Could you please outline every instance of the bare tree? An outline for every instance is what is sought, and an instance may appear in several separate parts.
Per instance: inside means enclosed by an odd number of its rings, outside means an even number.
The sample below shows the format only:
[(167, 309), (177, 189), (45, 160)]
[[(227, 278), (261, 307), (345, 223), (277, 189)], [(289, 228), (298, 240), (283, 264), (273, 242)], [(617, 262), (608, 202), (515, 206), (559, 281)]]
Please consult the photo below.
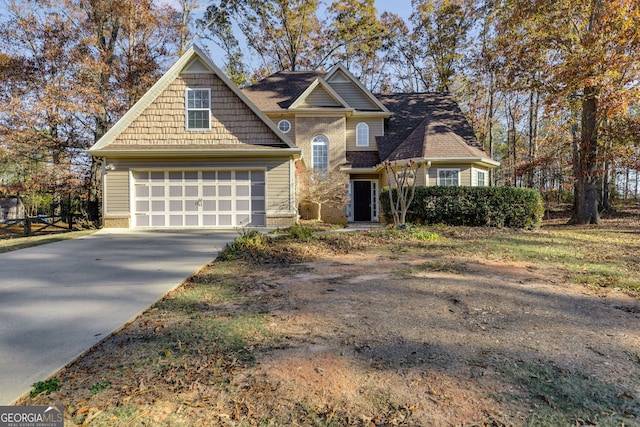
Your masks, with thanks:
[[(406, 215), (415, 195), (415, 191), (417, 172), (423, 164), (414, 160), (410, 160), (404, 163), (396, 161), (390, 161), (386, 160), (383, 164), (386, 173), (389, 190), (389, 199), (395, 227), (406, 225)], [(427, 162), (427, 169), (430, 165)]]
[(348, 201), (348, 191), (347, 193), (348, 178), (346, 174), (338, 171), (328, 172), (324, 170), (314, 169), (300, 169), (298, 172), (298, 186), (297, 188), (299, 200), (304, 203), (309, 203), (317, 205), (317, 216), (315, 219), (319, 221), (322, 219), (322, 207), (327, 204), (336, 206), (345, 205)]

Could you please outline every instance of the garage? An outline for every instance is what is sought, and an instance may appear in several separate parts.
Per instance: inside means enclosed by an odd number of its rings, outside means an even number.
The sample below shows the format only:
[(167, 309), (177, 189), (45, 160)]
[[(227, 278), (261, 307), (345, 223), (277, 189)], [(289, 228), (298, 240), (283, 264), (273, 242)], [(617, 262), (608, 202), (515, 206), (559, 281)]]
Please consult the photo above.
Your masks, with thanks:
[(143, 170), (132, 171), (134, 219), (133, 226), (139, 228), (174, 228), (207, 227), (266, 226), (265, 170)]

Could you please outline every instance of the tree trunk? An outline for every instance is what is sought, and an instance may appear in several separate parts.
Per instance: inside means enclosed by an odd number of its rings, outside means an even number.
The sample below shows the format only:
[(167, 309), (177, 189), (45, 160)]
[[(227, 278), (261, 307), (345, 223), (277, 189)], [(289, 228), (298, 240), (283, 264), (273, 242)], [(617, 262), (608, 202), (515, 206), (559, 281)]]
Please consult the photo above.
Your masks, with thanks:
[(589, 87), (584, 90), (584, 99), (582, 103), (581, 130), (580, 142), (574, 157), (574, 169), (576, 173), (575, 190), (576, 199), (574, 214), (570, 222), (580, 224), (600, 224), (600, 218), (598, 210), (600, 202), (600, 194), (602, 183), (602, 176), (598, 166), (598, 145), (597, 122), (597, 101), (595, 88)]
[(609, 188), (610, 182), (609, 180), (610, 176), (610, 162), (608, 159), (605, 163), (605, 168), (603, 176), (602, 189), (602, 206), (605, 211), (609, 211), (611, 207), (610, 202), (610, 192)]
[(527, 179), (527, 186), (530, 188), (534, 188), (535, 184), (535, 174), (537, 167), (534, 166), (537, 154), (537, 125), (539, 102), (539, 97), (538, 93), (533, 91), (530, 92), (529, 107), (529, 160), (530, 164)]
[(87, 209), (88, 219), (97, 226), (99, 225), (101, 216), (101, 209), (102, 179), (102, 159), (98, 158), (93, 158), (90, 173), (88, 193)]

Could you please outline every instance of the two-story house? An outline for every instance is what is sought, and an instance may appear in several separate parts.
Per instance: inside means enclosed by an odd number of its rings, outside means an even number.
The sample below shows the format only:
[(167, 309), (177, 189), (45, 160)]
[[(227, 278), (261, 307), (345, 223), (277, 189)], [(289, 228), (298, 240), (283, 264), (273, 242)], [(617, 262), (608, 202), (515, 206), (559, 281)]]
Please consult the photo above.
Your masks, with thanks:
[(192, 227), (287, 226), (296, 222), (299, 215), (296, 193), (296, 170), (302, 167), (338, 171), (348, 175), (350, 202), (337, 214), (350, 221), (379, 221), (379, 189), (386, 184), (382, 162), (415, 159), (424, 163), (415, 180), (422, 185), (488, 185), (488, 170), (499, 165), (482, 150), (464, 116), (449, 95), (429, 93), (374, 95), (340, 64), (328, 72), (280, 72), (242, 90), (238, 89), (198, 47), (191, 47), (165, 74), (88, 152), (103, 159), (103, 214), (105, 227)]

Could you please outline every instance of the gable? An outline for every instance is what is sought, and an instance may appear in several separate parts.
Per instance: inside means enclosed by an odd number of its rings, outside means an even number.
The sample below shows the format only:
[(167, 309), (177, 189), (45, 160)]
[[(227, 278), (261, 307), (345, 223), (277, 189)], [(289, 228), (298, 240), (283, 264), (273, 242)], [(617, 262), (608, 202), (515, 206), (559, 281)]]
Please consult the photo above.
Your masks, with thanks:
[(301, 108), (335, 107), (340, 108), (344, 106), (339, 102), (322, 86), (318, 85), (313, 90), (304, 100), (298, 107)]
[(327, 81), (332, 88), (347, 102), (349, 106), (358, 110), (369, 111), (380, 111), (382, 110), (375, 102), (370, 95), (364, 91), (355, 83), (354, 79), (349, 78), (342, 69), (338, 69), (327, 78)]
[[(289, 148), (297, 150), (291, 142), (210, 60), (200, 49), (194, 46), (189, 49), (161, 78), (88, 152), (93, 155), (101, 155), (103, 151), (125, 150), (130, 151), (156, 149), (169, 150), (173, 147), (177, 149), (188, 149), (209, 150), (213, 149), (278, 148)], [(209, 130), (187, 130), (185, 122), (186, 118), (185, 98), (187, 88), (210, 88), (211, 99), (210, 108), (211, 125)]]
[(187, 65), (182, 72), (182, 74), (189, 73), (208, 73), (212, 72), (210, 70), (200, 59), (196, 58)]
[[(181, 73), (119, 136), (111, 145), (173, 145), (180, 146), (193, 144), (214, 146), (236, 145), (240, 148), (247, 145), (282, 145), (282, 142), (270, 128), (261, 120), (213, 73)], [(186, 131), (185, 126), (185, 92), (187, 88), (211, 88), (211, 131)]]

